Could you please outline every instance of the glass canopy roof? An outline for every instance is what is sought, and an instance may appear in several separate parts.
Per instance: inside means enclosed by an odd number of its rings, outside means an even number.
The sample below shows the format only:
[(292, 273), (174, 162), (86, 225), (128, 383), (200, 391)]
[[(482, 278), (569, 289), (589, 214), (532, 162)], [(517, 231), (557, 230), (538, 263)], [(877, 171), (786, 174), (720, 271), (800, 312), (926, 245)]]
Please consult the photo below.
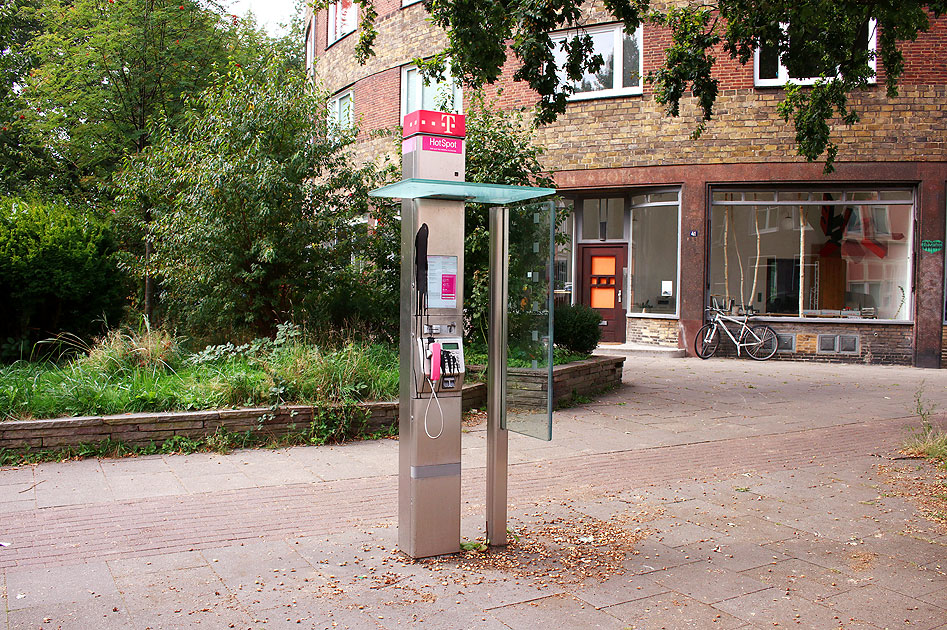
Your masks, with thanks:
[(407, 199), (434, 199), (455, 200), (494, 205), (503, 205), (548, 196), (556, 193), (556, 189), (547, 188), (435, 180), (411, 178), (370, 191), (369, 195), (375, 197)]

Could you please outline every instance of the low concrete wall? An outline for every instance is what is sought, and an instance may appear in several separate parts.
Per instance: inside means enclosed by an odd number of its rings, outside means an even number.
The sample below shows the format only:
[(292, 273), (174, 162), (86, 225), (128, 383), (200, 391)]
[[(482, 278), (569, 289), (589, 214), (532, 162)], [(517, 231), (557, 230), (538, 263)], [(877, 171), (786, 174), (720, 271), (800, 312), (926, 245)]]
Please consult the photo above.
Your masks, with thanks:
[[(611, 356), (594, 356), (589, 359), (553, 367), (553, 405), (555, 406), (567, 401), (576, 395), (587, 396), (620, 384), (625, 357)], [(520, 368), (508, 368), (508, 402), (529, 407), (544, 406), (546, 401), (548, 380), (546, 372), (540, 369)]]
[[(611, 356), (597, 355), (585, 360), (553, 367), (553, 402), (554, 406), (569, 400), (575, 395), (584, 396), (592, 395), (621, 383), (624, 356)], [(529, 368), (512, 368), (508, 368), (508, 404), (521, 405), (527, 407), (544, 407), (546, 403), (548, 378), (546, 370)], [(467, 369), (483, 378), (485, 374), (485, 366), (473, 365)]]
[[(134, 444), (160, 443), (175, 435), (195, 438), (213, 434), (220, 426), (235, 433), (256, 429), (267, 435), (281, 435), (304, 428), (312, 422), (314, 409), (305, 405), (288, 405), (277, 408), (252, 408), (185, 412), (139, 413), (105, 416), (70, 417), (57, 419), (10, 421), (0, 422), (0, 448), (49, 448), (86, 443), (97, 443), (108, 439)], [(368, 412), (368, 429), (374, 430), (398, 424), (398, 401), (364, 403), (360, 406)], [(486, 404), (486, 385), (482, 383), (470, 383), (463, 388), (463, 410), (482, 407)]]

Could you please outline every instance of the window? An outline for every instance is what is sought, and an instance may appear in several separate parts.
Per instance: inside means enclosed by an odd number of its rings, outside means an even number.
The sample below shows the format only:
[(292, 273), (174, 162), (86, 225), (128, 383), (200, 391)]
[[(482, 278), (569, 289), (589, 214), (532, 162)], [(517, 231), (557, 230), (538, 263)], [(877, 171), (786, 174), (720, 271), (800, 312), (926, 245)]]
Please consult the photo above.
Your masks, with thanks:
[[(780, 87), (791, 81), (798, 84), (813, 84), (824, 73), (818, 66), (818, 59), (813, 58), (811, 62), (794, 74), (791, 74), (780, 58), (778, 51), (774, 46), (762, 46), (756, 50), (754, 58), (754, 80), (756, 86), (771, 86)], [(876, 21), (872, 18), (863, 27), (858, 39), (859, 45), (871, 51), (876, 51)], [(876, 70), (876, 62), (873, 58), (869, 63), (873, 74)], [(784, 31), (787, 25), (783, 25)]]
[(307, 26), (305, 40), (305, 66), (307, 75), (311, 75), (314, 69), (315, 57), (315, 42), (314, 31), (312, 21), (309, 22), (311, 23)]
[(632, 313), (673, 315), (677, 313), (679, 275), (678, 271), (679, 249), (679, 190), (633, 194), (631, 201), (631, 246), (629, 260), (630, 301), (628, 311)]
[(355, 31), (357, 24), (357, 5), (351, 0), (340, 0), (337, 2), (333, 2), (328, 5), (328, 19), (327, 40), (330, 45), (346, 35)]
[(624, 198), (596, 198), (582, 200), (582, 239), (586, 241), (595, 240), (622, 240), (624, 236), (624, 208), (625, 202)]
[(348, 91), (331, 98), (328, 102), (328, 114), (330, 130), (335, 129), (348, 129), (352, 127), (354, 123), (354, 110), (353, 95), (352, 91)]
[(450, 105), (446, 109), (453, 113), (462, 113), (462, 91), (454, 82), (451, 76), (449, 66), (445, 71), (444, 80), (438, 83), (432, 84), (425, 81), (417, 67), (413, 66), (406, 66), (402, 68), (401, 86), (401, 117), (420, 109), (440, 111), (445, 102)]
[(751, 307), (757, 313), (775, 316), (910, 319), (912, 295), (912, 237), (914, 206), (912, 189), (880, 189), (867, 196), (864, 191), (834, 190), (770, 190), (762, 202), (759, 191), (724, 190), (716, 189), (712, 192), (710, 274), (711, 294)]
[(563, 42), (581, 34), (588, 34), (592, 39), (595, 53), (600, 54), (605, 61), (597, 73), (587, 73), (581, 80), (573, 85), (575, 92), (570, 98), (576, 100), (642, 93), (642, 83), (641, 28), (628, 35), (620, 24), (614, 24), (550, 35), (554, 45), (552, 50), (561, 81), (565, 82), (565, 73), (563, 69), (567, 56), (562, 47)]

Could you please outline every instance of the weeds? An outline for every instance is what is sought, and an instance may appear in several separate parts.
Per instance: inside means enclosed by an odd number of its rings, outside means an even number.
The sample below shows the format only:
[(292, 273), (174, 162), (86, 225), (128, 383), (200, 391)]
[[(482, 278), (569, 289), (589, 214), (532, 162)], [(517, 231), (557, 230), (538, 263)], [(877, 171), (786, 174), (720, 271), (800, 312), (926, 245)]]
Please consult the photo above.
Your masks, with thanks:
[(904, 450), (912, 454), (934, 459), (947, 467), (947, 431), (933, 426), (932, 417), (937, 410), (937, 403), (926, 399), (924, 392), (924, 382), (914, 394), (914, 404), (912, 412), (920, 418), (922, 427), (911, 429), (911, 436), (904, 445)]
[(111, 332), (89, 347), (73, 336), (62, 335), (48, 343), (72, 348), (72, 358), (63, 364), (18, 362), (8, 366), (0, 366), (0, 420), (157, 411), (195, 410), (232, 406), (278, 405), (288, 403), (339, 405), (370, 400), (394, 399), (398, 394), (398, 352), (392, 346), (349, 342), (337, 348), (321, 348), (307, 341), (297, 326), (280, 325), (275, 339), (258, 339), (242, 345), (211, 346), (187, 356), (178, 340), (168, 333), (147, 328), (137, 332)]

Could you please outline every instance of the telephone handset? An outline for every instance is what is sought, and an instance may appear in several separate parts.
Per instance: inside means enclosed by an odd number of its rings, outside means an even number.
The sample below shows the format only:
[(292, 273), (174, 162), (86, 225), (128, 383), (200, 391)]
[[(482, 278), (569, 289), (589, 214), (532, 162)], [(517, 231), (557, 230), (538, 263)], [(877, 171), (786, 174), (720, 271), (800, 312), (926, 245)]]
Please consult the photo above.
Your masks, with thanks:
[(429, 229), (427, 224), (423, 223), (420, 227), (416, 235), (415, 244), (415, 257), (416, 287), (418, 302), (417, 309), (417, 314), (420, 315), (424, 312), (428, 281), (428, 247)]

